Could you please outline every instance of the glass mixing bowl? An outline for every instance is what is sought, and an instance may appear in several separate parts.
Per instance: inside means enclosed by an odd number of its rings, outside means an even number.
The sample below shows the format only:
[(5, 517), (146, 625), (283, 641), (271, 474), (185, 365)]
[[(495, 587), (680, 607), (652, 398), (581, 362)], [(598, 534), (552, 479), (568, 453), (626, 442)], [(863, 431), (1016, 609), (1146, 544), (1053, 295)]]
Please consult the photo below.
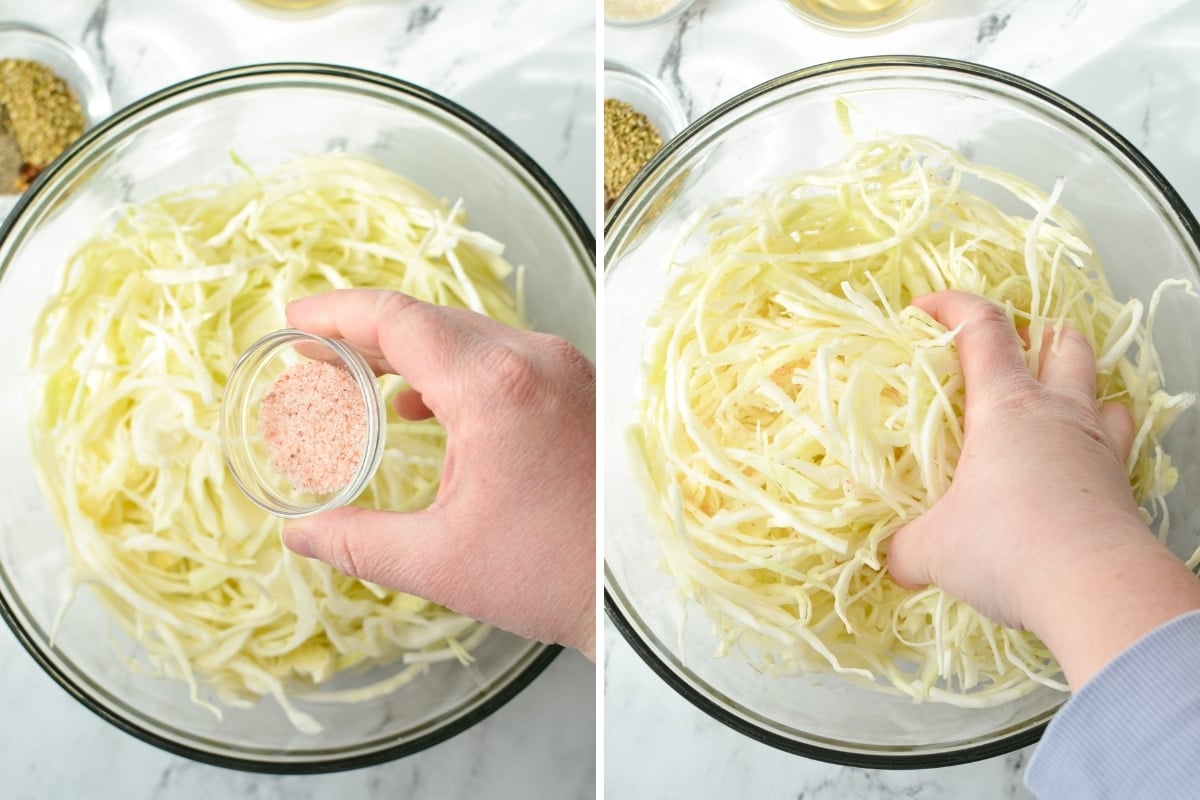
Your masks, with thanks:
[[(575, 210), (546, 174), (506, 137), (461, 107), (425, 89), (377, 74), (331, 66), (282, 64), (240, 68), (193, 79), (157, 93), (121, 111), (84, 136), (25, 193), (0, 232), (0, 334), (8, 344), (0, 352), (0, 448), (5, 454), (0, 470), (0, 613), (38, 663), (67, 691), (106, 720), (163, 749), (218, 765), (275, 772), (316, 772), (356, 767), (419, 751), (473, 725), (512, 698), (551, 662), (560, 649), (495, 631), (473, 652), (473, 664), (441, 663), (388, 697), (351, 705), (298, 702), (325, 727), (322, 735), (299, 734), (270, 698), (245, 709), (226, 708), (223, 721), (191, 702), (185, 683), (134, 674), (118, 656), (114, 643), (131, 644), (85, 586), (51, 641), (50, 632), (61, 602), (58, 582), (69, 564), (65, 542), (35, 481), (28, 448), (33, 378), (26, 366), (36, 317), (55, 287), (61, 268), (78, 245), (111, 220), (115, 208), (187, 187), (242, 178), (229, 153), (264, 172), (297, 155), (342, 150), (374, 158), (450, 202), (462, 197), (473, 227), (504, 243), (511, 263), (525, 265), (526, 315), (538, 329), (560, 334), (591, 355), (595, 342), (594, 240)], [(348, 688), (381, 679), (400, 669), (394, 665), (339, 677), (329, 688)]]
[[(657, 674), (697, 707), (754, 739), (797, 754), (848, 765), (899, 768), (949, 765), (995, 756), (1036, 741), (1066, 696), (1046, 688), (998, 708), (970, 710), (901, 698), (852, 687), (827, 674), (772, 680), (733, 656), (714, 658), (715, 641), (703, 612), (676, 599), (674, 580), (658, 568), (660, 548), (631, 473), (624, 434), (635, 419), (634, 406), (644, 380), (640, 355), (644, 322), (663, 294), (668, 253), (690, 214), (720, 199), (754, 192), (773, 177), (832, 163), (845, 149), (834, 112), (835, 98), (846, 98), (855, 110), (856, 129), (930, 135), (976, 161), (1017, 174), (1049, 191), (1058, 176), (1067, 178), (1061, 204), (1076, 213), (1093, 237), (1117, 298), (1135, 296), (1146, 302), (1158, 282), (1173, 277), (1195, 283), (1200, 272), (1200, 228), (1182, 201), (1158, 171), (1131, 144), (1090, 113), (1036, 84), (989, 68), (947, 60), (890, 57), (849, 60), (806, 69), (772, 80), (721, 105), (674, 138), (637, 177), (610, 213), (605, 232), (603, 381), (604, 513), (606, 609), (616, 627)], [(1200, 544), (1200, 520), (1193, 501), (1200, 489), (1200, 410), (1184, 414), (1164, 443), (1181, 473), (1178, 485), (1169, 498), (1172, 550), (1185, 557)], [(1200, 319), (1200, 299), (1178, 291), (1165, 295), (1154, 329), (1169, 390), (1200, 391), (1200, 362), (1193, 351)]]

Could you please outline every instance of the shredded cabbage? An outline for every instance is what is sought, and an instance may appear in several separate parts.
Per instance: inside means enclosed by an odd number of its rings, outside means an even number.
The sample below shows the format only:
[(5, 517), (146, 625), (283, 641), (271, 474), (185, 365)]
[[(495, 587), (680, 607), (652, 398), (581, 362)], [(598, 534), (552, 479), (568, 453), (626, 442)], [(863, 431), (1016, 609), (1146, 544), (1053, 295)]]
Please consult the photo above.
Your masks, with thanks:
[[(224, 379), (238, 357), (256, 338), (285, 325), (284, 308), (290, 300), (336, 288), (371, 286), (395, 289), (438, 304), (467, 307), (522, 327), (500, 243), (467, 228), (461, 203), (449, 208), (415, 184), (366, 159), (333, 154), (300, 159), (260, 178), (248, 173), (240, 183), (191, 189), (120, 210), (114, 224), (85, 243), (70, 261), (35, 330), (33, 364), (43, 377), (32, 426), (32, 448), (40, 482), (66, 538), (72, 562), (61, 617), (79, 585), (89, 585), (143, 652), (123, 654), (131, 667), (187, 681), (193, 700), (220, 715), (219, 703), (245, 707), (268, 693), (276, 698), (296, 728), (314, 734), (321, 726), (291, 700), (358, 702), (395, 690), (441, 659), (466, 661), (489, 628), (429, 602), (338, 574), (320, 562), (294, 556), (280, 544), (281, 521), (248, 502), (226, 471), (217, 430)], [(392, 415), (388, 420), (387, 448), (377, 475), (356, 504), (398, 510), (423, 508), (436, 496), (447, 434), (436, 421), (409, 422)], [(333, 692), (318, 689), (338, 672), (397, 660), (408, 666), (369, 687)], [(388, 397), (401, 388), (402, 380), (384, 377)]]
[[(1066, 691), (1053, 656), (1033, 634), (1000, 627), (934, 586), (914, 591), (895, 584), (886, 571), (886, 540), (898, 527), (932, 505), (949, 487), (963, 442), (963, 382), (951, 332), (908, 302), (916, 295), (949, 288), (978, 293), (1000, 304), (1014, 324), (1030, 328), (1029, 366), (1035, 375), (1042, 340), (1065, 323), (1084, 333), (1098, 354), (1097, 399), (1121, 402), (1132, 412), (1136, 435), (1126, 467), (1134, 494), (1163, 538), (1169, 527), (1164, 498), (1178, 478), (1160, 442), (1173, 421), (1196, 398), (1166, 391), (1150, 332), (1161, 292), (1185, 281), (1167, 281), (1148, 303), (1115, 300), (1080, 222), (1058, 205), (1061, 181), (1048, 196), (1027, 181), (969, 161), (946, 146), (914, 135), (852, 141), (840, 162), (773, 182), (761, 192), (701, 210), (689, 222), (672, 257), (665, 297), (648, 325), (645, 390), (629, 445), (658, 527), (666, 569), (712, 620), (720, 657), (734, 651), (773, 676), (832, 671), (857, 684), (912, 697), (970, 707), (999, 705), (1043, 685)], [(1030, 209), (1029, 216), (1007, 214), (967, 186)]]

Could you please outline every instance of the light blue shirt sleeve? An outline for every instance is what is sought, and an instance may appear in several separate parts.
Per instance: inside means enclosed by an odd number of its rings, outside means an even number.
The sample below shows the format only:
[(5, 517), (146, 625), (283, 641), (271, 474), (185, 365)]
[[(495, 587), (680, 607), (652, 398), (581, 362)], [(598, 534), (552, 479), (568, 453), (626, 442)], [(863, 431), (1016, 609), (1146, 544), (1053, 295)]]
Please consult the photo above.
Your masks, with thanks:
[(1200, 797), (1200, 610), (1181, 616), (1149, 633), (1110, 662), (1064, 705), (1049, 725), (1026, 773), (1026, 785), (1042, 800), (1104, 799), (1124, 800), (1140, 798), (1194, 800)]

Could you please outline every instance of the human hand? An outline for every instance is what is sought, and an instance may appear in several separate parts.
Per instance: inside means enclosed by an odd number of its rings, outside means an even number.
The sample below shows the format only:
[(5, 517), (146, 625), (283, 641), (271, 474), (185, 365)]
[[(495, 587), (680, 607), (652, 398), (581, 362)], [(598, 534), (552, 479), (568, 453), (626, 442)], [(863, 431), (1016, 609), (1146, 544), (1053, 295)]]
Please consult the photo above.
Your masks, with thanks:
[(1095, 396), (1095, 357), (1087, 340), (1075, 330), (1063, 329), (1056, 348), (1047, 343), (1040, 355), (1037, 379), (1028, 372), (1017, 333), (1000, 308), (980, 297), (950, 290), (917, 298), (912, 302), (949, 328), (963, 326), (956, 339), (966, 387), (964, 445), (950, 489), (932, 508), (894, 534), (889, 544), (888, 567), (895, 580), (911, 586), (933, 583), (1003, 625), (1034, 630), (1056, 655), (1075, 688), (1137, 638), (1180, 613), (1200, 607), (1200, 581), (1151, 534), (1140, 518), (1123, 464), (1132, 440), (1132, 420), (1122, 405), (1097, 403)]
[(436, 499), (427, 509), (407, 513), (344, 507), (288, 523), (283, 542), (297, 554), (318, 558), (343, 573), (421, 597), (522, 636), (576, 647), (594, 661), (595, 639), (595, 370), (575, 347), (555, 336), (518, 330), (469, 311), (426, 304), (400, 293), (354, 288), (301, 299), (287, 306), (288, 324), (316, 334), (343, 339), (360, 351), (378, 372), (401, 374), (413, 388), (396, 396), (396, 411), (410, 420), (436, 416), (448, 433), (443, 475)]

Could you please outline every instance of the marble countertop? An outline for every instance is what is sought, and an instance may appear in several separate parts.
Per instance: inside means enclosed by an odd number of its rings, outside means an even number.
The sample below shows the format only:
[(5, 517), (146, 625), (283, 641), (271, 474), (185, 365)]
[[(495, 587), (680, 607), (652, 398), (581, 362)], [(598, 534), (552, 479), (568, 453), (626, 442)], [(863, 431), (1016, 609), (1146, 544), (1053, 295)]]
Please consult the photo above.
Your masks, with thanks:
[[(1194, 112), (1200, 92), (1200, 2), (1177, 0), (933, 0), (909, 25), (883, 34), (851, 37), (828, 34), (806, 24), (779, 0), (697, 0), (683, 15), (660, 26), (636, 30), (605, 28), (605, 58), (635, 66), (658, 76), (676, 95), (693, 120), (717, 104), (765, 80), (802, 67), (841, 58), (883, 54), (922, 54), (964, 59), (1011, 71), (1046, 85), (1094, 112), (1134, 143), (1159, 168), (1194, 210), (1200, 207), (1200, 118)], [(911, 800), (1029, 798), (1022, 776), (1034, 748), (982, 762), (937, 770), (891, 772), (840, 767), (792, 756), (747, 739), (696, 709), (656, 677), (607, 623), (604, 655), (605, 749), (605, 795), (612, 798), (673, 797), (747, 797), (840, 800), (905, 798)]]
[[(83, 46), (99, 64), (117, 107), (181, 79), (237, 64), (289, 60), (332, 62), (377, 70), (428, 86), (463, 104), (508, 134), (550, 173), (589, 223), (595, 222), (595, 11), (591, 1), (480, 0), (472, 3), (395, 0), (344, 0), (334, 11), (318, 16), (289, 18), (263, 15), (241, 0), (62, 0), (51, 3), (0, 0), (0, 21), (33, 22)], [(37, 667), (5, 627), (0, 632), (0, 797), (8, 800), (198, 798), (384, 798), (586, 798), (595, 796), (595, 668), (575, 652), (562, 654), (529, 688), (481, 724), (424, 752), (380, 766), (332, 775), (268, 776), (219, 769), (164, 753), (105, 723), (70, 697)]]

